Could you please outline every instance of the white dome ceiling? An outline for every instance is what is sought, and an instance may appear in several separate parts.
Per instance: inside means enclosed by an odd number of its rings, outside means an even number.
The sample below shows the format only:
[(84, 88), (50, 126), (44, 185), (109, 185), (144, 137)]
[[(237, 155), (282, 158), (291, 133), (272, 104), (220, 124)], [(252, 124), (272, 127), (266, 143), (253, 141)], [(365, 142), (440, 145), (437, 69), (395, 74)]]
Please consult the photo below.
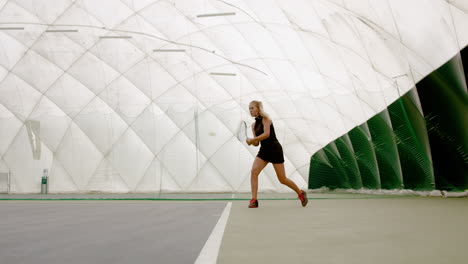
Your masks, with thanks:
[[(76, 0), (0, 0), (0, 171), (11, 171), (11, 192), (38, 192), (42, 169), (50, 169), (50, 192), (79, 192), (226, 191), (250, 191), (250, 167), (258, 150), (238, 141), (235, 135), (240, 120), (250, 120), (247, 107), (251, 100), (261, 100), (274, 122), (278, 137), (284, 148), (287, 175), (303, 188), (307, 188), (310, 157), (319, 149), (382, 110), (414, 86), (418, 81), (454, 56), (468, 44), (468, 3), (463, 0), (370, 0), (276, 0), (184, 0)], [(268, 167), (260, 181), (260, 191), (284, 191), (272, 168)]]

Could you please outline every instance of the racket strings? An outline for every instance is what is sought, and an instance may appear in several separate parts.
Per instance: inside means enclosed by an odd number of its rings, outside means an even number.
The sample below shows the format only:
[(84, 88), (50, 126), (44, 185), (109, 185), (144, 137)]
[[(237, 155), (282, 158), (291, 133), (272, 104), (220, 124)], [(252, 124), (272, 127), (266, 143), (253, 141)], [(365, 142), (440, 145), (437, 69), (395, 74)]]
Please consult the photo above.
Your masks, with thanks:
[(241, 121), (241, 124), (240, 122), (239, 127), (236, 135), (239, 140), (245, 140), (247, 137), (247, 126), (245, 121)]

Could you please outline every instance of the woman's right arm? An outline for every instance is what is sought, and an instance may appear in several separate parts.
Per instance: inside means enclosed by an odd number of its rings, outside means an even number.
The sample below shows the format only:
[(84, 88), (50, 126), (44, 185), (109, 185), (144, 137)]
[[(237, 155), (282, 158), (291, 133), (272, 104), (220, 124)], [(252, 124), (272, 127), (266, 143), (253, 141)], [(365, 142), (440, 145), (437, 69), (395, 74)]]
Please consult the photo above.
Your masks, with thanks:
[[(254, 122), (251, 127), (253, 136), (254, 138), (256, 137), (255, 128), (255, 122)], [(251, 143), (252, 145), (257, 146), (259, 145), (259, 141), (255, 141)]]

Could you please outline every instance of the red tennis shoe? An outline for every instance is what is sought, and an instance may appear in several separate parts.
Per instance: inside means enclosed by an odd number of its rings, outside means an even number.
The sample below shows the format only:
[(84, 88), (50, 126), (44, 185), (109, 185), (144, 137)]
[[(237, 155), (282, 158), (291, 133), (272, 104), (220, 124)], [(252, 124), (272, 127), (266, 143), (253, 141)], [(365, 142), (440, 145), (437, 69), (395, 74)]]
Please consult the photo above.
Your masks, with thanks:
[(306, 206), (308, 202), (307, 193), (305, 191), (301, 190), (301, 194), (299, 194), (298, 198), (299, 198), (303, 207), (305, 207)]
[(251, 199), (248, 207), (251, 208), (258, 208), (258, 200), (254, 199)]

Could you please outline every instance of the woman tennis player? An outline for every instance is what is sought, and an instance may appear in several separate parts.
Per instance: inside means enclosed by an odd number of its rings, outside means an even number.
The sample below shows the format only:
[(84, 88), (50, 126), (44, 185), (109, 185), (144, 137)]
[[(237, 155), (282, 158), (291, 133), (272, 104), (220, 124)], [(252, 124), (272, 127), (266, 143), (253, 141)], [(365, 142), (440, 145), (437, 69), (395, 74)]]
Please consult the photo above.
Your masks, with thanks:
[(251, 184), (252, 198), (249, 204), (248, 208), (258, 208), (258, 202), (257, 198), (258, 188), (258, 176), (263, 169), (268, 163), (272, 163), (279, 181), (292, 189), (298, 194), (298, 197), (304, 207), (308, 204), (308, 199), (305, 191), (299, 189), (297, 185), (291, 180), (286, 177), (284, 166), (284, 159), (282, 147), (277, 139), (272, 121), (263, 110), (262, 102), (258, 101), (252, 101), (249, 105), (249, 110), (252, 117), (255, 117), (255, 122), (252, 126), (252, 132), (255, 137), (246, 139), (246, 144), (256, 146), (261, 145), (260, 149), (254, 161), (251, 171)]

